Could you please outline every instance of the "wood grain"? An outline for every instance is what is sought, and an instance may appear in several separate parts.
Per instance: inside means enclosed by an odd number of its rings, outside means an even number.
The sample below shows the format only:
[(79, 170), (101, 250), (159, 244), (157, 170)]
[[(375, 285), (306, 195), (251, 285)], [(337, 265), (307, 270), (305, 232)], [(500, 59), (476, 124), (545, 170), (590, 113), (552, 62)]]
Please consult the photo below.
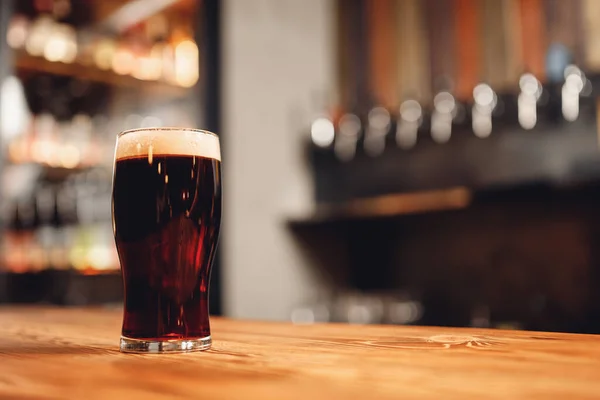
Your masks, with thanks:
[(172, 355), (133, 355), (120, 353), (117, 346), (121, 319), (121, 310), (30, 308), (2, 308), (0, 314), (0, 399), (165, 399), (181, 398), (204, 399), (395, 399), (402, 398), (449, 399), (593, 399), (600, 393), (600, 337), (589, 335), (558, 334), (531, 332), (383, 326), (310, 325), (298, 326), (284, 323), (248, 322), (214, 319), (212, 329), (214, 341), (213, 349), (206, 352)]

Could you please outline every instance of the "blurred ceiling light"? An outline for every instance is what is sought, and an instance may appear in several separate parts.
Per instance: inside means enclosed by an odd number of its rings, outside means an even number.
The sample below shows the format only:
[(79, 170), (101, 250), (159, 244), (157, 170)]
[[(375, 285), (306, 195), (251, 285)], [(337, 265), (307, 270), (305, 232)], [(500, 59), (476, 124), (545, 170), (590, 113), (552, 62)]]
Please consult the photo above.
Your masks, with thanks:
[(106, 70), (110, 69), (112, 65), (114, 55), (116, 50), (114, 41), (107, 39), (102, 39), (97, 45), (94, 52), (94, 60), (96, 65), (99, 69)]
[(133, 0), (124, 5), (112, 14), (103, 24), (107, 29), (116, 31), (117, 32), (122, 32), (130, 27), (148, 19), (148, 18), (180, 0)]
[(22, 16), (14, 16), (10, 22), (7, 32), (7, 42), (10, 47), (14, 49), (19, 49), (24, 47), (26, 42), (29, 31), (29, 23), (28, 19)]
[(396, 139), (397, 144), (400, 148), (407, 149), (414, 147), (416, 145), (418, 129), (422, 121), (422, 107), (416, 100), (405, 100), (400, 107), (400, 117), (397, 124)]
[(325, 117), (321, 117), (314, 120), (311, 126), (311, 138), (314, 144), (320, 147), (324, 148), (329, 146), (333, 143), (335, 134), (334, 126), (332, 121)]
[(192, 87), (199, 80), (199, 55), (198, 48), (195, 42), (191, 40), (184, 40), (175, 47), (175, 76), (177, 84), (183, 87)]
[(31, 118), (23, 86), (20, 80), (14, 76), (9, 76), (4, 81), (0, 89), (0, 134), (4, 140), (9, 140), (25, 132), (29, 125)]
[(33, 24), (29, 35), (27, 38), (25, 45), (26, 51), (33, 56), (40, 56), (43, 54), (46, 43), (51, 33), (55, 22), (49, 16), (40, 16)]
[(123, 75), (127, 75), (132, 73), (136, 60), (132, 52), (126, 48), (122, 47), (116, 50), (112, 59), (112, 69), (116, 74)]

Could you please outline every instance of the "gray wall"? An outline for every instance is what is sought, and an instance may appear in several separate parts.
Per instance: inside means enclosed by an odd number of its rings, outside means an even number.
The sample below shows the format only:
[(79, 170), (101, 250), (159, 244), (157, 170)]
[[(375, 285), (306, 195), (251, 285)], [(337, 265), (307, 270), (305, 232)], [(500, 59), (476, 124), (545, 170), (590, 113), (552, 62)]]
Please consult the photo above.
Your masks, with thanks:
[(224, 0), (223, 19), (224, 40), (223, 57), (223, 128), (225, 139), (223, 165), (225, 189), (224, 229), (222, 233), (224, 309), (226, 315), (239, 318), (288, 319), (292, 308), (313, 297), (319, 291), (320, 284), (284, 224), (287, 216), (311, 210), (313, 197), (308, 169), (301, 150), (302, 140), (316, 107), (314, 94), (328, 89), (333, 79), (333, 0)]

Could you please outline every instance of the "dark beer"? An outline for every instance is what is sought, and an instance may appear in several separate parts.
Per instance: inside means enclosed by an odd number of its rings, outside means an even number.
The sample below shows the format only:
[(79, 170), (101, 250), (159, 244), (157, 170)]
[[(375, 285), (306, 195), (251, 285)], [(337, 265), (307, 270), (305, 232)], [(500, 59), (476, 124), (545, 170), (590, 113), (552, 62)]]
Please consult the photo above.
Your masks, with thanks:
[[(115, 238), (121, 264), (125, 293), (122, 338), (149, 342), (206, 339), (210, 345), (210, 331), (208, 311), (208, 294), (209, 274), (218, 239), (221, 214), (220, 160), (203, 156), (212, 154), (190, 145), (188, 149), (181, 146), (163, 145), (149, 145), (148, 151), (136, 146), (134, 151), (120, 151), (118, 144), (113, 186), (113, 218)], [(170, 150), (179, 153), (187, 151), (191, 154), (159, 154)], [(171, 140), (179, 140), (175, 134)]]

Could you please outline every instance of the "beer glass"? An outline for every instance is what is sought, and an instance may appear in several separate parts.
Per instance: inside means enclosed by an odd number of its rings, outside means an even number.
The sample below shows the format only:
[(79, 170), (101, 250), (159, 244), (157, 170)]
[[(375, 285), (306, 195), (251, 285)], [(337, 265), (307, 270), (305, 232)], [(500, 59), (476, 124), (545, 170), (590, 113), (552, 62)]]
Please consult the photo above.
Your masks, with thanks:
[(206, 350), (211, 346), (208, 306), (209, 275), (219, 236), (222, 203), (221, 196), (220, 146), (218, 137), (213, 133), (201, 130), (180, 128), (144, 128), (121, 132), (117, 138), (113, 179), (112, 205), (113, 227), (124, 284), (124, 314), (120, 347), (122, 352), (147, 352), (156, 353)]

